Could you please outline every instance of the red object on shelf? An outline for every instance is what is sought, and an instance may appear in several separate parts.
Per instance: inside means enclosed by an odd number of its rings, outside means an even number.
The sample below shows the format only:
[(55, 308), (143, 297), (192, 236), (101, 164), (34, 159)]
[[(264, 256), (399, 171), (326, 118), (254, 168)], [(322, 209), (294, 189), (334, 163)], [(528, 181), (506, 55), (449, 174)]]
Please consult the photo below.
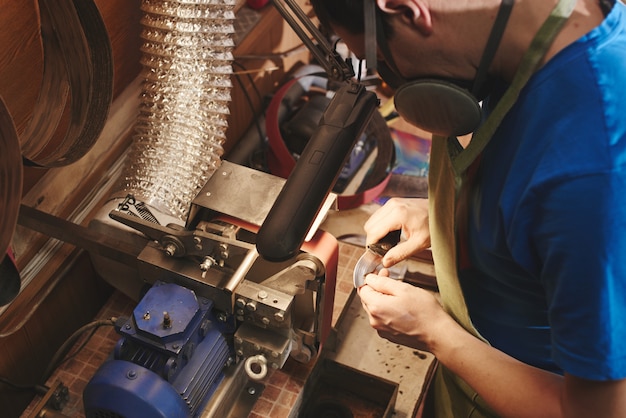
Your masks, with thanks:
[(251, 8), (256, 10), (260, 9), (266, 5), (269, 1), (270, 0), (247, 0), (247, 5)]

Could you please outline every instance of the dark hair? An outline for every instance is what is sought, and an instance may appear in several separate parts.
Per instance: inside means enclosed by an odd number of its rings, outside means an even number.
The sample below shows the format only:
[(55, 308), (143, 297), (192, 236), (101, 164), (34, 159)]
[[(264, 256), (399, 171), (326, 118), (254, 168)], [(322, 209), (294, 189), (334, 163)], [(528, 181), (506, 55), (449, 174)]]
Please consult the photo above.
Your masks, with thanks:
[[(310, 0), (313, 9), (321, 24), (330, 30), (330, 24), (344, 28), (354, 34), (362, 34), (364, 31), (364, 10), (363, 5), (364, 1), (376, 1), (374, 0)], [(390, 27), (385, 20), (385, 16), (383, 14), (383, 29), (387, 37), (391, 35)], [(380, 10), (376, 8), (378, 14), (381, 14)]]
[(322, 25), (328, 28), (332, 25), (340, 26), (355, 34), (360, 34), (364, 32), (363, 5), (363, 1), (374, 1), (372, 0), (310, 0), (311, 4), (316, 15)]

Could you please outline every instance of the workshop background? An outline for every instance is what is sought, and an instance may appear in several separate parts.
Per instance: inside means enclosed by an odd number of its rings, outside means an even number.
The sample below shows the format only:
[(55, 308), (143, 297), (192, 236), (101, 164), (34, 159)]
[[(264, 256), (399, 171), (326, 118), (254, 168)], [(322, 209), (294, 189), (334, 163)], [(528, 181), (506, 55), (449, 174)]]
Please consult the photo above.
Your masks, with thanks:
[[(13, 301), (0, 308), (0, 414), (4, 417), (38, 417), (59, 381), (68, 387), (69, 401), (60, 413), (73, 417), (84, 417), (80, 396), (89, 379), (111, 351), (118, 337), (111, 326), (100, 327), (88, 338), (84, 335), (68, 348), (70, 356), (61, 363), (54, 356), (76, 331), (95, 320), (129, 315), (136, 303), (100, 277), (85, 249), (49, 237), (23, 225), (20, 217), (10, 244), (21, 279), (21, 290)], [(133, 139), (137, 110), (141, 96), (141, 38), (142, 0), (91, 0), (99, 10), (111, 45), (113, 80), (111, 103), (106, 123), (96, 143), (82, 158), (71, 164), (55, 167), (38, 166), (36, 162), (25, 160), (21, 185), (21, 205), (86, 227), (106, 200), (113, 183), (109, 177), (111, 168), (123, 158)], [(239, 140), (256, 127), (255, 123), (263, 114), (272, 95), (293, 71), (309, 63), (311, 56), (298, 37), (273, 7), (238, 0), (235, 6), (232, 91), (224, 151), (225, 156), (235, 153)], [(71, 8), (72, 0), (0, 0), (0, 93), (19, 136), (30, 128), (44, 80), (44, 55), (43, 41), (51, 29), (42, 23), (40, 11), (56, 4)], [(383, 412), (399, 417), (414, 415), (423, 395), (423, 384), (431, 374), (434, 362), (430, 355), (376, 340), (370, 348), (378, 358), (375, 364), (350, 364), (341, 372), (350, 373), (359, 368), (378, 374), (381, 393), (388, 389), (390, 399), (381, 400)], [(339, 261), (333, 319), (335, 327), (342, 319), (360, 334), (350, 343), (363, 347), (363, 339), (377, 340), (375, 333), (362, 324), (352, 323), (361, 316), (352, 283), (352, 268), (364, 249), (358, 238), (360, 227), (371, 211), (385, 200), (381, 199), (348, 209), (326, 221), (325, 227), (335, 236), (348, 239), (339, 243)], [(250, 414), (254, 417), (297, 416), (293, 408), (314, 366), (288, 361), (283, 369), (274, 372)], [(389, 195), (424, 194), (429, 140), (400, 129), (392, 131), (397, 157), (396, 175), (391, 183), (394, 189)], [(71, 126), (71, 106), (68, 102), (59, 123), (60, 128)], [(338, 329), (335, 337), (342, 341), (352, 340), (345, 330)], [(328, 356), (336, 361), (356, 355), (346, 352)], [(396, 411), (385, 410), (386, 402), (396, 403)], [(310, 15), (310, 6), (303, 0), (297, 2)], [(418, 172), (408, 172), (418, 161)], [(53, 137), (52, 147), (62, 139)]]

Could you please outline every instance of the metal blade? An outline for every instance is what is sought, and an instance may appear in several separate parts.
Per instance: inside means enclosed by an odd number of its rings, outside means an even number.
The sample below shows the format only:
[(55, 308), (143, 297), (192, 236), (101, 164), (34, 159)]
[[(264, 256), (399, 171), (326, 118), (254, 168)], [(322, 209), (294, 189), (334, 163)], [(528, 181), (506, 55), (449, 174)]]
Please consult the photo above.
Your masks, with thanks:
[(359, 288), (364, 285), (365, 276), (378, 270), (382, 267), (382, 256), (376, 254), (370, 250), (366, 250), (366, 251), (359, 259), (356, 264), (354, 268), (353, 275), (353, 279), (354, 287), (358, 289)]

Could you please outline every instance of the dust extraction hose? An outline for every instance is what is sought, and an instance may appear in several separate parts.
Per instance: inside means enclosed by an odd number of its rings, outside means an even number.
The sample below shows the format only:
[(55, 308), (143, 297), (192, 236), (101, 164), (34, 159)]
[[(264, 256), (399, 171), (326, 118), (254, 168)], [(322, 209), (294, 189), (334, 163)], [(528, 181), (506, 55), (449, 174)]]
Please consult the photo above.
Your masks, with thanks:
[(142, 20), (142, 74), (143, 80), (139, 113), (135, 128), (135, 135), (126, 166), (113, 198), (123, 198), (129, 194), (158, 211), (182, 220), (186, 218), (191, 202), (201, 188), (221, 164), (231, 97), (232, 51), (234, 43), (232, 38), (235, 0), (142, 0), (141, 9), (144, 13)]

